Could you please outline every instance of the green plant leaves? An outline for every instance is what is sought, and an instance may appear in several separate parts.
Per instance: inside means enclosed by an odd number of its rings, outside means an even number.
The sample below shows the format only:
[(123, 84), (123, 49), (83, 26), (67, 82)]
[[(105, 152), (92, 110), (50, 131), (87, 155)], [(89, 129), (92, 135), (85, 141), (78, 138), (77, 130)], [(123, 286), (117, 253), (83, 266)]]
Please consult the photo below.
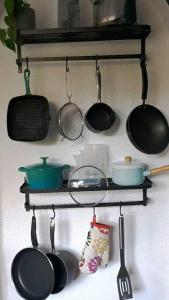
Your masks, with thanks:
[(5, 42), (6, 47), (15, 52), (16, 51), (16, 47), (14, 42), (10, 39), (6, 39)]
[(3, 44), (5, 43), (6, 37), (6, 30), (4, 29), (0, 29), (0, 39)]
[(16, 31), (16, 27), (11, 26), (11, 27), (8, 28), (7, 31), (8, 36), (11, 40), (16, 41), (16, 37), (17, 33)]
[(12, 15), (15, 7), (15, 1), (13, 0), (5, 0), (4, 2), (5, 8), (8, 14), (8, 15)]

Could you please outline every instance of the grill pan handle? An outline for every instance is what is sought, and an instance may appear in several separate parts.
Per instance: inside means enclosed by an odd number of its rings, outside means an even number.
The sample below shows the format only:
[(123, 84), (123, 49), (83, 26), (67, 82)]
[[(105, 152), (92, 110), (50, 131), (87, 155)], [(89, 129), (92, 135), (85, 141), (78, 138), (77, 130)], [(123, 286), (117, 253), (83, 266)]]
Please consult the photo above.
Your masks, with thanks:
[(30, 86), (30, 71), (27, 67), (24, 71), (24, 79), (25, 83), (26, 95), (31, 95)]

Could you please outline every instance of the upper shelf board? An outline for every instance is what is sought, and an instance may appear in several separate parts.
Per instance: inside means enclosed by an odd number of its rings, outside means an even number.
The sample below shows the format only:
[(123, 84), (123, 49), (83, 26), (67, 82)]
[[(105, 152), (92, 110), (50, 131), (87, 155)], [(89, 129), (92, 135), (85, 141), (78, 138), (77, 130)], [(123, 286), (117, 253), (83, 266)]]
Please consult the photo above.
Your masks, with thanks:
[(144, 39), (148, 36), (151, 31), (150, 25), (133, 25), (116, 24), (109, 26), (86, 27), (67, 29), (56, 28), (46, 29), (24, 30), (19, 32), (18, 37), (21, 38), (22, 44), (28, 44), (49, 43), (53, 43), (74, 42), (97, 41), (116, 40), (139, 39)]

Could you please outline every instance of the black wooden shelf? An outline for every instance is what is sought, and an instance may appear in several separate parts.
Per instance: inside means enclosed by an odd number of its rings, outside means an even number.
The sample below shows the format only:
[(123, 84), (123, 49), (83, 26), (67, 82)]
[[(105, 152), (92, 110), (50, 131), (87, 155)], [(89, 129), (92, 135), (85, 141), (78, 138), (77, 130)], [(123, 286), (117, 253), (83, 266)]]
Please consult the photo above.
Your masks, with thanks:
[[(30, 199), (29, 195), (31, 194), (48, 193), (67, 193), (70, 191), (75, 191), (79, 192), (88, 191), (100, 191), (105, 190), (109, 191), (118, 190), (142, 190), (143, 194), (143, 199), (138, 201), (129, 201), (113, 202), (115, 201), (105, 203), (104, 201), (98, 204), (97, 207), (118, 206), (127, 205), (125, 206), (132, 205), (142, 205), (146, 206), (148, 202), (147, 192), (147, 188), (148, 189), (152, 187), (152, 183), (147, 177), (145, 180), (143, 184), (134, 186), (122, 186), (114, 184), (110, 178), (108, 180), (108, 186), (106, 187), (97, 186), (93, 187), (86, 187), (74, 188), (68, 189), (67, 182), (68, 181), (65, 181), (62, 187), (58, 189), (31, 189), (27, 183), (28, 182), (24, 182), (24, 183), (20, 188), (20, 192), (25, 194), (25, 208), (28, 212), (31, 209), (49, 209), (53, 208), (57, 209), (64, 208), (77, 208), (81, 207), (80, 205), (76, 204), (64, 204), (42, 205), (30, 205)], [(90, 207), (90, 203), (88, 206)]]
[(86, 27), (67, 29), (56, 28), (46, 29), (24, 30), (19, 32), (18, 37), (21, 41), (22, 44), (51, 43), (77, 42), (99, 41), (112, 40), (138, 39), (146, 38), (149, 34), (152, 28), (148, 25), (135, 25), (117, 24), (113, 24), (115, 25), (108, 26)]
[[(17, 58), (16, 62), (18, 66), (18, 72), (22, 72), (22, 63), (28, 62), (27, 58), (22, 58), (22, 46), (25, 44), (55, 43), (78, 42), (106, 41), (115, 40), (136, 40), (136, 39), (141, 41), (141, 49), (140, 53), (119, 54), (111, 55), (97, 55), (97, 58), (102, 60), (109, 59), (146, 59), (145, 52), (145, 40), (151, 31), (150, 25), (133, 25), (116, 24), (109, 26), (85, 27), (70, 29), (58, 29), (53, 28), (49, 29), (45, 29), (27, 30), (19, 31), (17, 38), (19, 42), (17, 48)], [(29, 57), (29, 62), (33, 62), (66, 61), (68, 57), (68, 59), (74, 61), (79, 60), (95, 60), (97, 52), (93, 55), (88, 56), (54, 57)]]

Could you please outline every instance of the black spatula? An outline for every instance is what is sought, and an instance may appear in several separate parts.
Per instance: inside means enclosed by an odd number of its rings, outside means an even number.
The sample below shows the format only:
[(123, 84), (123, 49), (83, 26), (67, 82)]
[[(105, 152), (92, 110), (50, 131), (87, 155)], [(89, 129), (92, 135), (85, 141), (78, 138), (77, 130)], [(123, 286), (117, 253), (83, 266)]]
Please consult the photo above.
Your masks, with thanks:
[(124, 246), (124, 219), (123, 215), (120, 215), (119, 220), (119, 237), (120, 255), (120, 261), (121, 265), (117, 278), (117, 282), (119, 295), (119, 299), (122, 300), (129, 299), (133, 298), (132, 291), (131, 283), (130, 279), (129, 274), (125, 266)]

